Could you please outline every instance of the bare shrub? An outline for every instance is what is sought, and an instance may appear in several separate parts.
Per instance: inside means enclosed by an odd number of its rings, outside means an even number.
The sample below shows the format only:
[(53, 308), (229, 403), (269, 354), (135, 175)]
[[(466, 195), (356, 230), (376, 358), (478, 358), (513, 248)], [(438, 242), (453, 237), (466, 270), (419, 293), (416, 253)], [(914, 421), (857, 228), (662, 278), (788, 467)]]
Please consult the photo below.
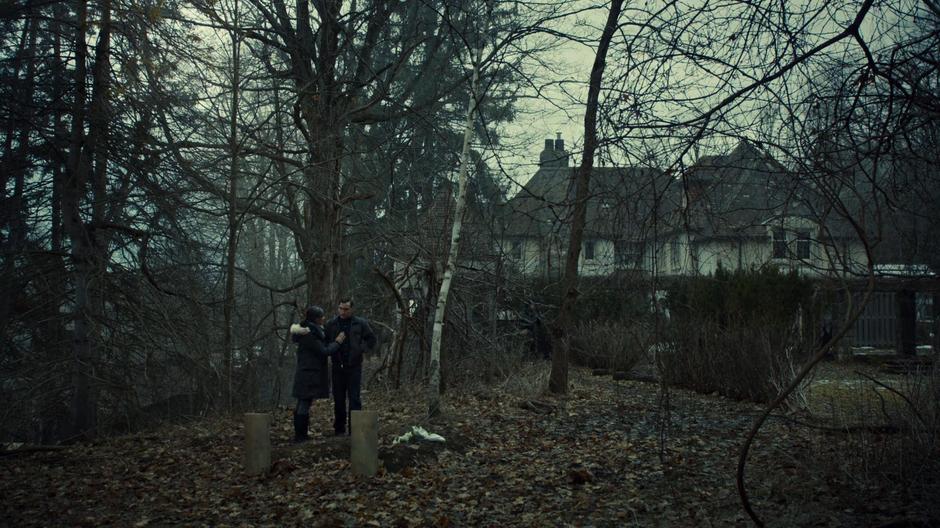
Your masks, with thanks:
[(491, 337), (481, 333), (461, 336), (459, 356), (454, 350), (456, 343), (451, 343), (447, 348), (451, 363), (447, 370), (448, 388), (464, 389), (477, 387), (483, 385), (502, 384), (508, 378), (517, 374), (526, 362), (528, 337), (522, 333), (506, 331)]
[[(673, 327), (674, 346), (661, 348), (660, 367), (667, 383), (706, 393), (716, 392), (732, 398), (763, 402), (771, 401), (792, 378), (809, 351), (792, 333), (758, 325), (734, 325), (726, 328), (716, 323), (698, 320), (676, 322)], [(805, 405), (805, 390), (797, 390), (790, 400), (790, 406)]]
[(925, 508), (927, 518), (936, 518), (940, 513), (935, 497), (940, 493), (940, 402), (940, 369), (936, 365), (928, 371), (915, 372), (900, 376), (888, 375), (872, 375), (856, 371), (846, 379), (833, 379), (814, 383), (810, 395), (814, 403), (815, 419), (823, 425), (814, 437), (813, 459), (805, 462), (822, 472), (830, 479), (841, 483), (840, 492), (848, 499), (870, 496), (870, 490), (889, 489), (916, 498)]
[[(816, 336), (804, 329), (817, 327), (812, 316), (820, 311), (814, 298), (812, 284), (806, 279), (792, 273), (783, 273), (772, 268), (750, 271), (742, 270), (730, 272), (720, 269), (713, 276), (692, 278), (673, 284), (668, 293), (667, 302), (672, 318), (666, 329), (673, 345), (663, 348), (658, 363), (666, 382), (702, 392), (716, 392), (733, 398), (769, 403), (794, 377), (799, 367), (811, 355)], [(805, 382), (786, 403), (792, 407), (805, 406)]]
[(904, 442), (908, 447), (910, 454), (907, 458), (911, 463), (910, 478), (928, 488), (940, 488), (940, 427), (940, 364), (936, 362), (925, 370), (914, 370), (901, 378), (896, 394), (904, 403), (898, 402), (897, 415), (901, 431), (904, 433)]
[(593, 321), (576, 326), (571, 338), (572, 362), (592, 368), (602, 368), (620, 371), (629, 371), (643, 358), (644, 351), (648, 349), (652, 333), (649, 325), (642, 321), (610, 322), (597, 322)]
[(495, 388), (501, 393), (521, 399), (533, 399), (541, 395), (547, 385), (551, 366), (550, 362), (540, 361), (521, 361), (518, 366), (517, 370), (507, 375), (501, 382), (494, 384)]
[(932, 433), (932, 441), (936, 443), (940, 429), (940, 362), (935, 361), (929, 368), (925, 376), (917, 370), (905, 378), (905, 383), (908, 393), (911, 394), (912, 405), (916, 409), (920, 424), (923, 429)]
[[(777, 357), (776, 368), (772, 371), (770, 382), (773, 388), (774, 395), (781, 393), (796, 377), (806, 359), (811, 355), (806, 343), (802, 347), (798, 344), (793, 346), (785, 347), (780, 356), (775, 356), (773, 352), (764, 352), (773, 357)], [(813, 378), (812, 373), (803, 379), (782, 404), (787, 409), (795, 411), (805, 410), (809, 407), (808, 396), (808, 391)]]

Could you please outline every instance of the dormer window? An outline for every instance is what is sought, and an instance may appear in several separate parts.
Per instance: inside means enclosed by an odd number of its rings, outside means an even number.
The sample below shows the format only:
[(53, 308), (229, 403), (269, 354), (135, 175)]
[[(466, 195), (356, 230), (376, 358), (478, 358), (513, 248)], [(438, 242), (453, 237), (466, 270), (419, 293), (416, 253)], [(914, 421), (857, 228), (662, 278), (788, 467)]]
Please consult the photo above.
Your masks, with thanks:
[(774, 259), (785, 259), (808, 260), (811, 256), (811, 233), (810, 229), (802, 228), (789, 231), (783, 228), (774, 228), (772, 232), (772, 254)]

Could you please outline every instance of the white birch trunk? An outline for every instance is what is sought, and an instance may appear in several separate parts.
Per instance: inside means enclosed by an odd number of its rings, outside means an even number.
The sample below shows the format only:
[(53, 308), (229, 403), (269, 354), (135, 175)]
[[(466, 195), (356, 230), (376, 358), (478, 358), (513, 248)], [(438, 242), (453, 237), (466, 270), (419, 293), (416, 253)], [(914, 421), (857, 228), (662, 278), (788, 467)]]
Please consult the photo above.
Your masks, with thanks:
[(458, 194), (455, 206), (450, 245), (441, 286), (439, 292), (433, 327), (430, 355), (430, 376), (428, 416), (433, 417), (440, 412), (440, 393), (441, 371), (440, 355), (444, 316), (450, 288), (455, 270), (463, 217), (466, 204), (466, 184), (469, 160), (470, 141), (472, 136), (473, 115), (476, 110), (478, 101), (477, 93), (479, 74), (479, 67), (482, 56), (482, 47), (476, 51), (471, 82), (470, 98), (465, 126), (460, 169), (458, 179)]

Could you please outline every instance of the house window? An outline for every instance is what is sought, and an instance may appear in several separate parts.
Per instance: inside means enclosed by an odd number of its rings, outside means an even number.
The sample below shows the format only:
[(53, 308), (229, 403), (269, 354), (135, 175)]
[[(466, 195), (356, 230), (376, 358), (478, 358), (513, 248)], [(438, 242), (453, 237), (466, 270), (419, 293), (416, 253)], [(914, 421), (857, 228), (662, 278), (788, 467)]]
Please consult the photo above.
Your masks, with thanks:
[(511, 246), (510, 255), (511, 258), (517, 260), (521, 260), (523, 255), (523, 246), (522, 241), (517, 240), (512, 242)]
[(775, 228), (773, 231), (773, 258), (778, 259), (783, 259), (788, 258), (792, 259), (805, 260), (809, 259), (811, 255), (811, 241), (809, 229), (800, 229), (789, 232), (789, 240), (787, 231), (782, 228)]
[(614, 248), (616, 265), (620, 267), (631, 267), (638, 263), (640, 255), (639, 246), (637, 243), (626, 241), (616, 241)]
[(786, 233), (784, 229), (780, 228), (773, 229), (773, 258), (779, 259), (787, 257), (787, 248)]
[(797, 259), (805, 260), (810, 258), (810, 232), (806, 229), (801, 229), (797, 231), (796, 246)]
[(595, 241), (591, 240), (584, 241), (584, 260), (594, 260), (595, 256)]

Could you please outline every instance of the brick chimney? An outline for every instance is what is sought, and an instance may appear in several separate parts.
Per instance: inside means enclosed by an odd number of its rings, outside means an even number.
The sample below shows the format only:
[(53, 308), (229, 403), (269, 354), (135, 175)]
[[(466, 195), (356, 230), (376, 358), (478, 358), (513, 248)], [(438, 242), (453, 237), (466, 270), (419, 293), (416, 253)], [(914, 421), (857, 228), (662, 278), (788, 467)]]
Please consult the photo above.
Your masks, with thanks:
[(569, 153), (564, 149), (564, 141), (561, 137), (560, 131), (555, 140), (549, 139), (545, 139), (544, 148), (540, 154), (539, 163), (540, 167), (547, 168), (562, 168), (568, 166)]

